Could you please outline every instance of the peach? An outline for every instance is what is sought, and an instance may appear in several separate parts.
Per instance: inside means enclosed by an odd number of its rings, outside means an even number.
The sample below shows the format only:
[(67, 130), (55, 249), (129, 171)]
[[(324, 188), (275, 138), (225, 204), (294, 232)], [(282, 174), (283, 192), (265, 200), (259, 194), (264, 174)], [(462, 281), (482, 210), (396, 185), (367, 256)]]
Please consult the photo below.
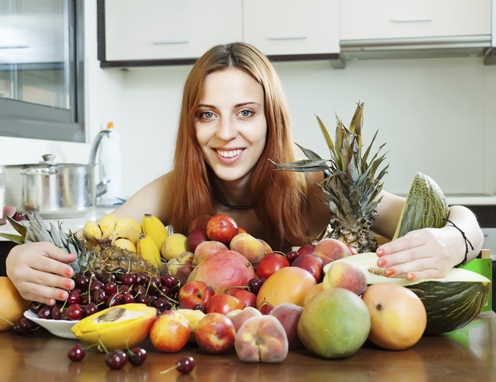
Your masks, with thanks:
[(304, 307), (295, 304), (289, 303), (285, 303), (277, 306), (270, 312), (270, 315), (274, 316), (280, 321), (284, 328), (287, 336), (289, 349), (295, 349), (300, 348), (303, 346), (298, 336), (297, 329), (298, 323)]
[(218, 293), (213, 296), (208, 302), (205, 307), (206, 314), (214, 312), (220, 313), (225, 315), (229, 312), (233, 310), (242, 309), (243, 305), (242, 301), (236, 297), (229, 294), (223, 293)]
[(207, 235), (210, 240), (220, 241), (228, 246), (233, 237), (239, 233), (239, 229), (237, 224), (235, 220), (230, 216), (225, 214), (216, 214), (211, 217), (208, 222), (206, 228)]
[(272, 247), (264, 240), (262, 239), (258, 239), (262, 244), (264, 247), (264, 254), (272, 253), (273, 251)]
[(253, 307), (247, 307), (243, 309), (238, 309), (228, 312), (226, 316), (233, 322), (236, 332), (237, 332), (243, 323), (248, 319), (252, 317), (259, 316), (263, 315), (262, 314), (259, 310)]
[(166, 273), (176, 277), (183, 283), (186, 281), (193, 268), (192, 261), (193, 263), (194, 254), (191, 252), (183, 252), (176, 258), (170, 259), (167, 263), (163, 263), (162, 268), (163, 273)]
[(323, 284), (323, 288), (326, 289), (334, 288), (338, 287), (350, 290), (351, 291), (358, 295), (362, 295), (367, 287), (367, 282), (365, 273), (357, 266), (351, 263), (344, 261), (337, 261), (332, 263), (324, 277)]
[(187, 281), (196, 280), (203, 281), (214, 289), (215, 293), (223, 293), (232, 286), (247, 286), (248, 282), (256, 276), (252, 264), (242, 255), (236, 251), (228, 250), (224, 250), (216, 253), (210, 256), (197, 265), (190, 275)]
[(230, 249), (226, 245), (218, 241), (206, 241), (199, 244), (195, 249), (194, 254), (193, 265), (197, 265), (210, 256), (218, 252)]
[(264, 245), (258, 239), (247, 233), (240, 233), (233, 237), (229, 244), (229, 248), (240, 253), (244, 256), (253, 264), (258, 263), (264, 256)]
[(332, 261), (340, 259), (344, 257), (351, 256), (351, 253), (348, 247), (344, 243), (339, 240), (330, 238), (325, 238), (316, 243), (314, 250), (314, 254), (322, 259), (325, 265)]
[(284, 327), (276, 317), (269, 315), (250, 317), (241, 326), (236, 334), (234, 346), (237, 354), (241, 361), (246, 362), (252, 362), (275, 363), (282, 362), (287, 356), (289, 349), (287, 336)]
[(209, 354), (221, 354), (226, 353), (232, 349), (234, 345), (236, 331), (232, 322), (226, 315), (219, 313), (207, 313), (199, 322), (195, 332), (195, 337), (197, 345), (205, 352)]

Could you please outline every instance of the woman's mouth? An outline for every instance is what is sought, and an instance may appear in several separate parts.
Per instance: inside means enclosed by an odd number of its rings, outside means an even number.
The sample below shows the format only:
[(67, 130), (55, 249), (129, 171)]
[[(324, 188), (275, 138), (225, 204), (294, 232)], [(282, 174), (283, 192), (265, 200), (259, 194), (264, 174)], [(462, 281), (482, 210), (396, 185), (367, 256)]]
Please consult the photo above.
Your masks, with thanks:
[(219, 155), (224, 158), (233, 158), (239, 155), (240, 155), (243, 150), (242, 149), (228, 150), (223, 150), (217, 149), (216, 151), (218, 154)]

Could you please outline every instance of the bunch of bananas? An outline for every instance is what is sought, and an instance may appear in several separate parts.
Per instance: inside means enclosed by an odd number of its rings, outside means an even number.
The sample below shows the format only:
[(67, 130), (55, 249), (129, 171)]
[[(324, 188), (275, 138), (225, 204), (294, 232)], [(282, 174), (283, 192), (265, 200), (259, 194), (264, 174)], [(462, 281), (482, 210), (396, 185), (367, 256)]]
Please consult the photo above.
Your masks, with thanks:
[(117, 247), (126, 249), (139, 254), (158, 268), (160, 268), (161, 260), (160, 249), (168, 236), (167, 228), (164, 225), (157, 217), (152, 214), (144, 214), (141, 223), (132, 218), (126, 217), (118, 217), (115, 213), (110, 213), (103, 216), (98, 222), (89, 220), (84, 226), (82, 232), (89, 248), (96, 248)]

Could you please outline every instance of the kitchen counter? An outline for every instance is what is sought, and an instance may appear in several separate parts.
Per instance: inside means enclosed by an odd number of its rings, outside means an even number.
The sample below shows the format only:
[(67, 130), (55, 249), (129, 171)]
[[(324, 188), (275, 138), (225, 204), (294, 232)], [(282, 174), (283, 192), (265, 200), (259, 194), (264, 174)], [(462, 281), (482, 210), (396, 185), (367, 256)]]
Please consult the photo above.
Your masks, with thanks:
[[(148, 350), (148, 358), (141, 367), (133, 367), (129, 364), (120, 370), (111, 370), (106, 367), (103, 355), (91, 349), (87, 350), (86, 358), (80, 362), (70, 362), (67, 357), (68, 350), (77, 341), (55, 337), (43, 329), (26, 337), (16, 336), (9, 332), (0, 333), (0, 357), (2, 364), (1, 381), (25, 381), (41, 379), (55, 381), (199, 381), (226, 381), (268, 381), (272, 382), (297, 381), (413, 381), (417, 382), (432, 381), (496, 381), (496, 313), (486, 311), (464, 328), (442, 336), (425, 336), (411, 349), (400, 351), (385, 351), (367, 343), (356, 353), (348, 358), (340, 360), (324, 360), (303, 349), (291, 351), (285, 361), (279, 364), (252, 364), (240, 362), (234, 351), (226, 355), (205, 355), (197, 347), (191, 346), (176, 354), (157, 353), (148, 341), (141, 345)], [(160, 371), (174, 365), (180, 356), (188, 354), (196, 359), (196, 369), (189, 375), (181, 375), (175, 370), (161, 376)]]

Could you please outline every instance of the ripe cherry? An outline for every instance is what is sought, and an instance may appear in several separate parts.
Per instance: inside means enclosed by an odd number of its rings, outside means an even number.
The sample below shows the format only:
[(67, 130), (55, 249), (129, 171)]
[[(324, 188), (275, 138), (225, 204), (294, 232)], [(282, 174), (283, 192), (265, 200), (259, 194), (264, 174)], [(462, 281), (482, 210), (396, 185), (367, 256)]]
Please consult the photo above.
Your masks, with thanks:
[(259, 291), (266, 279), (264, 278), (258, 277), (256, 277), (248, 281), (248, 290), (255, 294), (258, 294)]
[(114, 350), (110, 352), (105, 356), (105, 362), (108, 367), (115, 370), (123, 368), (126, 365), (127, 361), (127, 356), (125, 352), (121, 350)]
[(147, 354), (146, 350), (140, 347), (132, 347), (128, 352), (127, 356), (130, 363), (135, 366), (140, 366), (145, 362), (147, 358)]
[(189, 356), (183, 356), (177, 361), (175, 366), (170, 367), (170, 368), (160, 372), (162, 373), (160, 374), (164, 374), (174, 369), (177, 369), (180, 373), (184, 374), (188, 374), (192, 372), (195, 366), (195, 361), (193, 357)]
[(85, 356), (85, 352), (84, 348), (80, 345), (78, 344), (74, 344), (69, 350), (67, 355), (70, 360), (76, 362), (81, 361), (83, 360)]
[(65, 318), (71, 320), (79, 320), (83, 318), (83, 311), (82, 307), (78, 304), (73, 304), (68, 307), (65, 310), (62, 315), (64, 319)]

